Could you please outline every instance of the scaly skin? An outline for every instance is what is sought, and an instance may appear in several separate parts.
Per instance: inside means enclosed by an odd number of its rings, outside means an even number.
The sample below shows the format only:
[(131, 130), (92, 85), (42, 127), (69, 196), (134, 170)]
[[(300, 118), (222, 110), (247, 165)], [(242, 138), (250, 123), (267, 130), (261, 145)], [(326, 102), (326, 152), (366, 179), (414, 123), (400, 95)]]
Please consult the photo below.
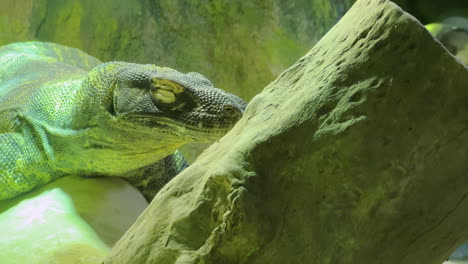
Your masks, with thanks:
[(78, 50), (50, 43), (31, 42), (11, 44), (0, 48), (0, 200), (11, 198), (68, 174), (87, 176), (97, 176), (101, 175), (125, 177), (150, 200), (161, 187), (187, 165), (177, 149), (184, 144), (199, 141), (213, 141), (227, 132), (241, 116), (246, 103), (234, 95), (213, 87), (211, 82), (197, 72), (184, 74), (169, 68), (121, 62), (101, 63), (96, 59)]

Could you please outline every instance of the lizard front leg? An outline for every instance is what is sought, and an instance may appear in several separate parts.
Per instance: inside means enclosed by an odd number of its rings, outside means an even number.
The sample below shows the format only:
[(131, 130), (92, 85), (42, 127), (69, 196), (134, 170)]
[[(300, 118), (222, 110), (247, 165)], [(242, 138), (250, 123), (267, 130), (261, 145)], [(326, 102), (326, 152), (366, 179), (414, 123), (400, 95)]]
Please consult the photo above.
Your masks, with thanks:
[(188, 167), (188, 165), (185, 159), (182, 154), (178, 150), (174, 153), (155, 163), (127, 173), (124, 177), (143, 194), (145, 198), (149, 201), (151, 201), (161, 188), (165, 185), (174, 177), (184, 169)]
[(12, 198), (20, 194), (47, 183), (58, 177), (54, 171), (50, 167), (47, 161), (47, 155), (41, 145), (37, 143), (38, 139), (34, 128), (27, 122), (23, 122), (24, 118), (15, 110), (5, 110), (0, 113), (0, 131), (4, 132), (0, 134), (0, 200)]
[(3, 200), (14, 197), (20, 194), (51, 181), (52, 175), (46, 172), (41, 172), (30, 166), (36, 158), (42, 154), (38, 153), (36, 157), (28, 146), (28, 140), (24, 138), (24, 136), (18, 133), (5, 133), (0, 135), (0, 200)]

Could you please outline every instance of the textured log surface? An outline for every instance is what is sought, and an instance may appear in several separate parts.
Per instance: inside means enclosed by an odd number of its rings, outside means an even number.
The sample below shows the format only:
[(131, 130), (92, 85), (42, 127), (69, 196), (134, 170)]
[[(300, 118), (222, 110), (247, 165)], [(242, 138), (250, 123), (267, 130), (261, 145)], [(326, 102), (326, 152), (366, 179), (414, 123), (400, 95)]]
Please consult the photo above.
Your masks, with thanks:
[(317, 263), (440, 264), (457, 246), (468, 239), (468, 129), (468, 69), (445, 50), (416, 20), (388, 0), (359, 0), (335, 27), (331, 29), (313, 49), (252, 100), (243, 118), (230, 133), (203, 153), (194, 164), (171, 182), (158, 194), (149, 207), (113, 249), (104, 263)]

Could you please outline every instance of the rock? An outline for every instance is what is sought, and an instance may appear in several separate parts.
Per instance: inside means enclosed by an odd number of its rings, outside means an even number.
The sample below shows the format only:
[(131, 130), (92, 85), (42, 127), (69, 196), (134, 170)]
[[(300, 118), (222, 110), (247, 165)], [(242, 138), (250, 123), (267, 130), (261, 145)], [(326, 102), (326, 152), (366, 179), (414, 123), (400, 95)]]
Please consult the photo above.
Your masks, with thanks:
[(82, 264), (97, 263), (103, 259), (109, 249), (125, 232), (147, 206), (147, 202), (140, 193), (123, 179), (111, 177), (85, 178), (74, 176), (67, 176), (19, 197), (8, 200), (0, 201), (0, 229), (3, 233), (0, 237), (0, 263), (32, 263), (43, 264), (58, 263), (62, 264), (69, 263)]
[[(102, 260), (109, 249), (97, 236), (87, 223), (77, 215), (71, 199), (61, 190), (57, 188), (45, 192), (30, 199), (25, 199), (0, 215), (0, 225), (2, 229), (2, 235), (0, 239), (0, 245), (2, 249), (0, 253), (0, 263), (96, 263)], [(68, 262), (55, 262), (66, 258)]]
[(468, 69), (442, 47), (419, 22), (391, 2), (383, 0), (359, 0), (339, 22), (308, 53), (269, 85), (251, 101), (243, 118), (228, 134), (202, 154), (195, 163), (167, 185), (111, 251), (103, 263), (224, 263), (326, 263), (441, 264), (468, 236), (466, 213), (468, 209), (468, 119)]
[[(455, 56), (463, 63), (468, 66), (468, 19), (460, 17), (452, 17), (446, 19), (440, 23), (432, 23), (425, 26), (429, 31), (435, 37)], [(449, 258), (451, 260), (461, 260), (466, 259), (468, 264), (468, 241), (459, 248), (453, 252)]]
[[(121, 237), (148, 205), (148, 203), (141, 193), (124, 179), (113, 177), (104, 177), (88, 178), (76, 176), (69, 176), (59, 179), (39, 189), (29, 193), (28, 197), (33, 197), (47, 190), (58, 189), (62, 190), (72, 201), (78, 215), (89, 224), (106, 245), (110, 247)], [(24, 199), (24, 197), (18, 197), (18, 201)]]

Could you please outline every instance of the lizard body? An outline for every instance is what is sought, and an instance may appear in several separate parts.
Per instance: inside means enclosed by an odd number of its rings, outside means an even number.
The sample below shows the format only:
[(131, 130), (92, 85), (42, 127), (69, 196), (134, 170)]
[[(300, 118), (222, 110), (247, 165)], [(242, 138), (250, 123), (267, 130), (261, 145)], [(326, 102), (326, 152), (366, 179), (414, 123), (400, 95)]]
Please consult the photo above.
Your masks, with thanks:
[(116, 176), (126, 178), (142, 192), (147, 199), (152, 199), (159, 189), (187, 165), (183, 157), (177, 150), (183, 144), (200, 141), (213, 141), (227, 132), (242, 115), (246, 103), (236, 96), (214, 87), (210, 81), (198, 73), (181, 73), (170, 68), (122, 62), (103, 63), (81, 51), (51, 43), (28, 42), (11, 44), (0, 48), (0, 200), (11, 198), (63, 176), (71, 174), (83, 176)]

